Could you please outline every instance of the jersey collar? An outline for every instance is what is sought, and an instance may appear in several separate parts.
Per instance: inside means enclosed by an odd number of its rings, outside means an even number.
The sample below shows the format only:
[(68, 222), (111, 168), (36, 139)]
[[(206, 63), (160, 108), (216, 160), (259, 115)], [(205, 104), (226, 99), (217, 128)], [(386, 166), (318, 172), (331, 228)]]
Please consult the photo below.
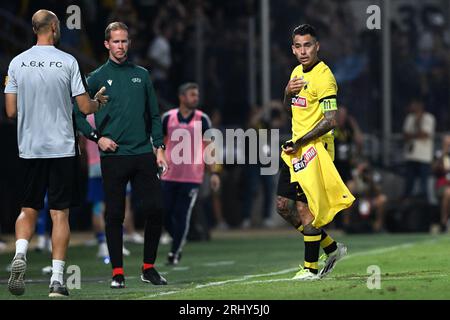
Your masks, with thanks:
[(106, 62), (110, 65), (114, 67), (119, 67), (117, 68), (124, 67), (125, 67), (129, 65), (130, 63), (128, 59), (124, 62), (120, 64), (119, 64), (108, 58), (108, 62)]
[(317, 62), (307, 69), (303, 69), (303, 73), (307, 73), (311, 71), (316, 66), (322, 61), (320, 60), (317, 61)]
[(189, 124), (193, 118), (195, 114), (195, 111), (190, 114), (187, 118), (183, 118), (183, 116), (182, 116), (180, 111), (178, 111), (177, 114), (178, 121), (181, 123), (184, 123)]

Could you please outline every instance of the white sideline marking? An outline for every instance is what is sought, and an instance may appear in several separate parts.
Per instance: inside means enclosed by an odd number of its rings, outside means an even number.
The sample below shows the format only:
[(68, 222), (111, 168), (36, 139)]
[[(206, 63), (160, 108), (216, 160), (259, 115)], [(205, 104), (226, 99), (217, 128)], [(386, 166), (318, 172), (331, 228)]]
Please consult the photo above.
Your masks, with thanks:
[[(289, 273), (298, 270), (298, 268), (292, 268), (265, 274), (247, 275), (239, 278), (216, 282), (212, 282), (202, 285), (198, 285), (194, 288), (190, 288), (182, 290), (173, 291), (165, 292), (158, 293), (140, 298), (141, 299), (145, 299), (157, 297), (159, 296), (170, 295), (182, 292), (193, 291), (197, 289), (214, 286), (218, 286), (230, 283), (237, 283), (241, 282), (248, 283), (262, 283), (288, 281), (293, 281), (289, 278), (261, 280), (251, 281), (244, 281), (249, 279), (259, 277), (279, 275)], [(432, 239), (430, 240), (422, 241), (406, 243), (390, 247), (374, 249), (369, 251), (361, 252), (348, 255), (341, 260), (344, 260), (359, 256), (363, 256), (388, 252), (412, 247), (418, 244), (424, 244), (437, 242), (437, 239)], [(320, 281), (326, 280), (325, 278)]]
[(175, 267), (171, 270), (176, 271), (185, 271), (190, 269), (190, 267)]
[(159, 296), (170, 295), (181, 292), (183, 290), (178, 290), (180, 291), (173, 291), (163, 292), (156, 294), (151, 295), (140, 298), (138, 300), (146, 299), (155, 297)]
[(235, 264), (235, 261), (217, 261), (219, 262), (205, 263), (204, 262), (203, 266), (210, 267), (224, 266), (231, 265)]
[(281, 271), (263, 274), (249, 275), (244, 276), (240, 278), (216, 282), (212, 282), (202, 285), (198, 285), (194, 288), (196, 289), (203, 288), (212, 286), (216, 286), (234, 282), (240, 282), (244, 281), (248, 279), (259, 277), (272, 276), (284, 274), (292, 272), (298, 269), (299, 268), (291, 268), (289, 269), (281, 270)]

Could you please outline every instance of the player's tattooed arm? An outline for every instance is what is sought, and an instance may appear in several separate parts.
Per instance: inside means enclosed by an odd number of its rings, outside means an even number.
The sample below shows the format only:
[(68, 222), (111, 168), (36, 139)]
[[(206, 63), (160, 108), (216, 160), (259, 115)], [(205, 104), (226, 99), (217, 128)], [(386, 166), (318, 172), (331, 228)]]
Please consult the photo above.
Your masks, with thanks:
[(324, 113), (324, 118), (309, 132), (301, 138), (295, 142), (295, 146), (298, 148), (320, 137), (336, 127), (337, 125), (337, 110), (333, 110)]

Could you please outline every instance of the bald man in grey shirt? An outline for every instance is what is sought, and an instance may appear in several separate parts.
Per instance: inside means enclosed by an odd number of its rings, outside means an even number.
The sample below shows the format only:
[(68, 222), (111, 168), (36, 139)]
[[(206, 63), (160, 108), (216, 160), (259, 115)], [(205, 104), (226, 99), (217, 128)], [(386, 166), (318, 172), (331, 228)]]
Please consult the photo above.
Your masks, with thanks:
[(32, 17), (33, 30), (37, 36), (36, 45), (15, 57), (9, 65), (5, 91), (6, 111), (9, 118), (17, 117), (19, 155), (26, 180), (23, 185), (21, 212), (16, 222), (16, 251), (11, 267), (11, 273), (8, 283), (8, 290), (15, 295), (22, 295), (25, 290), (24, 278), (27, 265), (26, 256), (29, 242), (33, 235), (39, 210), (43, 208), (44, 197), (47, 192), (53, 225), (52, 234), (52, 276), (50, 282), (50, 297), (69, 296), (63, 278), (65, 258), (70, 236), (69, 219), (69, 207), (79, 205), (79, 193), (77, 149), (73, 115), (72, 97), (76, 100), (81, 111), (86, 114), (96, 112), (102, 104), (106, 103), (108, 97), (103, 95), (104, 87), (97, 93), (92, 101), (88, 94), (75, 57), (53, 47), (60, 39), (60, 23), (55, 14), (47, 10), (39, 10)]

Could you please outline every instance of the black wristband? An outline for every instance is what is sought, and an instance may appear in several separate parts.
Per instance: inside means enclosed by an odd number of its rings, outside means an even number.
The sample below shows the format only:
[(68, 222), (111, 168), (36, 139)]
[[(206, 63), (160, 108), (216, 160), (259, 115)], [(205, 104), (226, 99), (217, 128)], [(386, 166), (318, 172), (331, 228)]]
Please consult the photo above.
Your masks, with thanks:
[(162, 144), (158, 146), (155, 146), (155, 149), (159, 149), (166, 150), (166, 146), (163, 144)]
[(96, 143), (98, 143), (99, 139), (102, 137), (98, 131), (96, 130), (94, 130), (89, 134), (88, 139), (95, 142)]

